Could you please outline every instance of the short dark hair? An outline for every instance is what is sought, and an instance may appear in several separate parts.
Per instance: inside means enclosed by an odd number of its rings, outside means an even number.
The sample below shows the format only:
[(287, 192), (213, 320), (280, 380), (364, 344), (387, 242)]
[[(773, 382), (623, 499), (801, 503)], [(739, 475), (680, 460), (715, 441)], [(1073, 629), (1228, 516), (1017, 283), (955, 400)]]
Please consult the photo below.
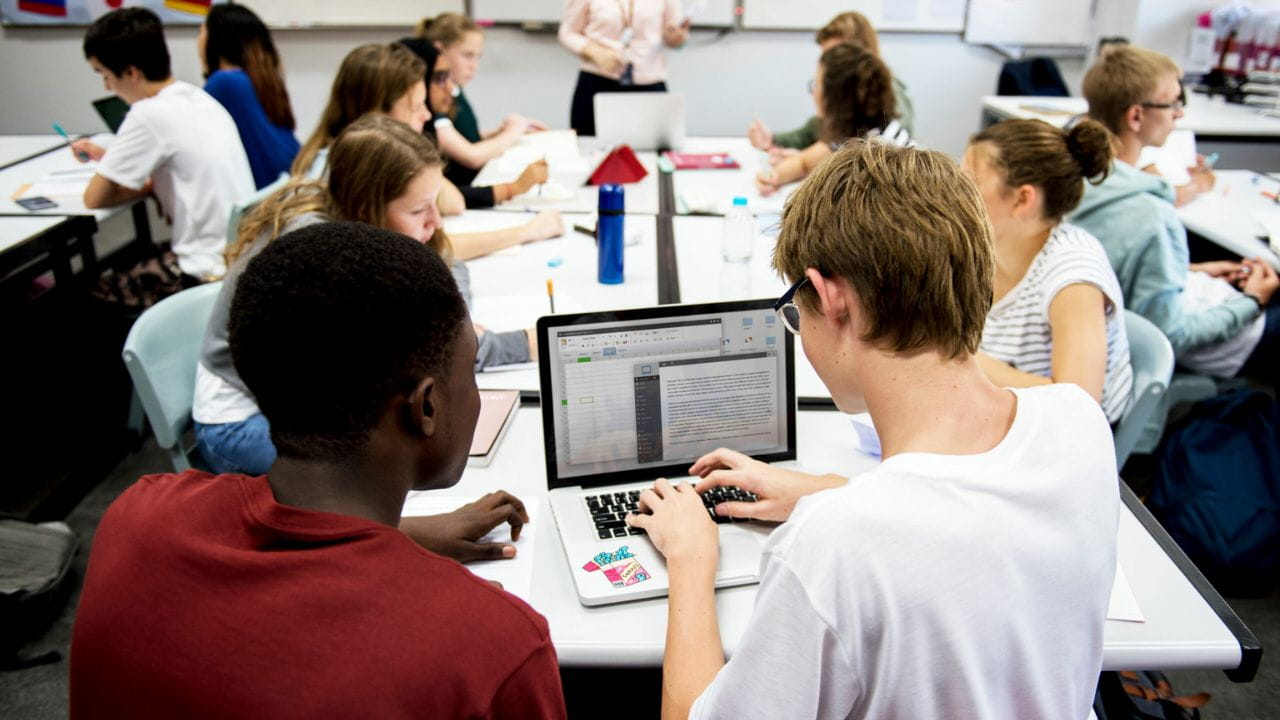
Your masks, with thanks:
[(86, 59), (93, 58), (116, 75), (122, 75), (129, 66), (136, 67), (148, 81), (165, 80), (171, 76), (170, 56), (165, 42), (162, 23), (155, 13), (145, 8), (130, 7), (115, 10), (102, 16), (89, 27), (83, 42), (83, 48)]
[(392, 398), (411, 392), (422, 377), (441, 376), (468, 312), (448, 267), (433, 250), (401, 234), (359, 223), (331, 222), (309, 226), (287, 234), (264, 248), (241, 274), (230, 311), (229, 340), (234, 365), (271, 425), (272, 440), (281, 456), (322, 460), (341, 460), (359, 456)]

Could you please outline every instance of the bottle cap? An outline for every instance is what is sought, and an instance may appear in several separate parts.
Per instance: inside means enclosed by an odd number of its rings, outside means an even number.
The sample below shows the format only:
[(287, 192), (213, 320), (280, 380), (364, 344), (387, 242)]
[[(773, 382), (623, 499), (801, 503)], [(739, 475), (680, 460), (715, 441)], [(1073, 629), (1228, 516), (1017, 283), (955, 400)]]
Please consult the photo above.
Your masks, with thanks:
[(623, 186), (618, 184), (603, 184), (599, 186), (598, 210), (605, 211), (621, 212), (625, 210), (624, 192)]
[(738, 207), (738, 206), (745, 207), (749, 204), (746, 197), (739, 196), (734, 197), (732, 202), (733, 206)]

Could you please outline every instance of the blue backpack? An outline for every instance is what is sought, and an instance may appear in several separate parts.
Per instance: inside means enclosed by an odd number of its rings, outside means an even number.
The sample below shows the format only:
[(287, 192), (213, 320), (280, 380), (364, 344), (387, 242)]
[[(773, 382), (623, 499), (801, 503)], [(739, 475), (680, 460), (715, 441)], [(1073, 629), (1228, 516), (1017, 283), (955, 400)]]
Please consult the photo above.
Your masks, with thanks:
[(1280, 422), (1276, 402), (1264, 393), (1241, 389), (1196, 403), (1190, 415), (1172, 427), (1161, 445), (1157, 472), (1146, 504), (1177, 543), (1220, 592), (1230, 595), (1253, 595), (1268, 592), (1280, 563)]

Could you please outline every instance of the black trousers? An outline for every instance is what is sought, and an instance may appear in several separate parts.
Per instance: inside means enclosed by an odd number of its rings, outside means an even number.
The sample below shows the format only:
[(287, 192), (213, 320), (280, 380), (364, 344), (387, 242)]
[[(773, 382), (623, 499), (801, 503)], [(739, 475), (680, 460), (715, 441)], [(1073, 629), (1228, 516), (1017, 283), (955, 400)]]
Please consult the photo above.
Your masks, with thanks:
[(595, 136), (595, 130), (593, 98), (598, 92), (663, 92), (667, 90), (665, 82), (643, 85), (624, 86), (614, 80), (580, 70), (572, 101), (570, 125), (580, 135)]

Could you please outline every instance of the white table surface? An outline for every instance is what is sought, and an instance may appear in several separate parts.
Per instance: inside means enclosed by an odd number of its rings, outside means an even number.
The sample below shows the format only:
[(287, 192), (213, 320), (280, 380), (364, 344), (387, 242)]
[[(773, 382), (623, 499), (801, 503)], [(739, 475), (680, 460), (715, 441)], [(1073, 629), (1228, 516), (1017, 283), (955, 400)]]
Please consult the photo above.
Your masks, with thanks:
[(1268, 243), (1259, 237), (1275, 237), (1280, 244), (1280, 205), (1262, 195), (1264, 191), (1274, 194), (1280, 191), (1280, 181), (1248, 170), (1224, 170), (1216, 172), (1215, 188), (1177, 210), (1178, 217), (1187, 229), (1200, 235), (1222, 247), (1247, 258), (1262, 257), (1280, 271), (1280, 258)]
[[(1188, 93), (1188, 104), (1181, 119), (1177, 121), (1177, 127), (1191, 130), (1199, 135), (1251, 137), (1280, 135), (1280, 118), (1263, 115), (1250, 107), (1227, 103), (1196, 93)], [(1071, 117), (1087, 111), (1087, 102), (1083, 97), (984, 96), (983, 108), (1001, 118), (1031, 118), (1042, 119), (1061, 128)]]
[[(755, 248), (750, 263), (724, 263), (721, 250), (722, 217), (675, 217), (673, 223), (681, 300), (684, 304), (767, 297), (775, 299), (787, 290), (788, 286), (773, 269), (770, 263), (776, 237), (772, 217), (758, 218), (763, 231), (757, 234)], [(797, 335), (795, 364), (796, 372), (796, 395), (801, 398), (831, 399), (830, 392), (818, 376), (804, 354), (801, 341)]]
[(756, 214), (780, 214), (786, 197), (798, 186), (798, 182), (785, 186), (769, 197), (761, 196), (756, 187), (755, 178), (760, 171), (769, 168), (766, 154), (755, 149), (745, 137), (696, 137), (687, 139), (680, 151), (691, 153), (728, 153), (738, 162), (740, 169), (692, 170), (678, 170), (673, 173), (673, 184), (677, 212), (682, 215), (701, 211), (724, 215), (735, 196), (747, 197), (749, 209)]
[[(54, 150), (4, 169), (0, 171), (0, 215), (45, 215), (50, 216), (93, 215), (99, 223), (109, 217), (130, 207), (133, 203), (126, 203), (112, 207), (92, 210), (85, 208), (81, 198), (64, 197), (52, 198), (59, 203), (57, 207), (31, 212), (17, 204), (11, 197), (25, 184), (34, 184), (51, 173), (83, 167), (69, 150), (58, 151)], [(92, 141), (104, 146), (110, 143), (111, 135), (103, 134), (93, 136)]]
[[(546, 289), (547, 278), (553, 280), (558, 313), (594, 311), (658, 305), (658, 277), (655, 216), (649, 215), (626, 215), (623, 232), (637, 242), (624, 249), (624, 283), (606, 286), (597, 282), (595, 239), (572, 230), (573, 224), (595, 227), (595, 218), (590, 215), (564, 213), (565, 234), (559, 238), (522, 245), (517, 252), (504, 252), (468, 261), (473, 299), (471, 310), (474, 321), (494, 331), (531, 328), (539, 317), (550, 312)], [(532, 364), (489, 370), (476, 377), (481, 388), (506, 388), (533, 391), (540, 389), (537, 371)], [(445, 228), (452, 233), (492, 229), (522, 223), (532, 215), (492, 211), (470, 211), (464, 216), (446, 219)], [(547, 262), (558, 259), (561, 264), (551, 268)]]
[[(549, 164), (549, 178), (575, 193), (574, 199), (553, 201), (531, 197), (500, 204), (494, 210), (508, 212), (523, 212), (529, 210), (551, 209), (576, 213), (594, 213), (598, 207), (598, 187), (585, 185), (585, 181), (604, 156), (604, 150), (596, 149), (594, 138), (579, 138), (581, 156), (585, 159), (585, 172), (576, 168), (569, 172), (559, 172), (554, 162)], [(640, 182), (624, 184), (625, 213), (630, 214), (643, 214), (656, 215), (659, 210), (659, 198), (657, 156), (655, 152), (636, 152), (636, 156), (648, 173)], [(521, 172), (512, 163), (499, 156), (485, 165), (473, 181), (473, 185), (491, 185), (515, 180)], [(518, 147), (508, 152), (521, 152)]]
[(66, 143), (61, 137), (55, 134), (46, 135), (0, 135), (0, 167), (55, 148)]
[(39, 216), (23, 217), (9, 216), (0, 218), (0, 254), (23, 243), (30, 238), (53, 228), (62, 223), (65, 218), (54, 216)]
[[(467, 469), (458, 485), (440, 494), (468, 499), (501, 487), (529, 502), (539, 503), (539, 523), (530, 529), (536, 533), (532, 606), (546, 617), (561, 664), (568, 666), (657, 666), (662, 663), (668, 603), (662, 598), (589, 609), (579, 603), (546, 496), (545, 464), (539, 407), (521, 407), (491, 466)], [(1239, 666), (1241, 655), (1238, 641), (1128, 509), (1122, 505), (1118, 538), (1118, 555), (1146, 622), (1105, 621), (1103, 669), (1156, 668), (1230, 669)], [(873, 467), (877, 461), (857, 451), (854, 435), (845, 417), (835, 412), (798, 411), (799, 462), (808, 469), (854, 475)], [(732, 655), (747, 627), (755, 599), (756, 585), (719, 590), (716, 597), (724, 650)]]

